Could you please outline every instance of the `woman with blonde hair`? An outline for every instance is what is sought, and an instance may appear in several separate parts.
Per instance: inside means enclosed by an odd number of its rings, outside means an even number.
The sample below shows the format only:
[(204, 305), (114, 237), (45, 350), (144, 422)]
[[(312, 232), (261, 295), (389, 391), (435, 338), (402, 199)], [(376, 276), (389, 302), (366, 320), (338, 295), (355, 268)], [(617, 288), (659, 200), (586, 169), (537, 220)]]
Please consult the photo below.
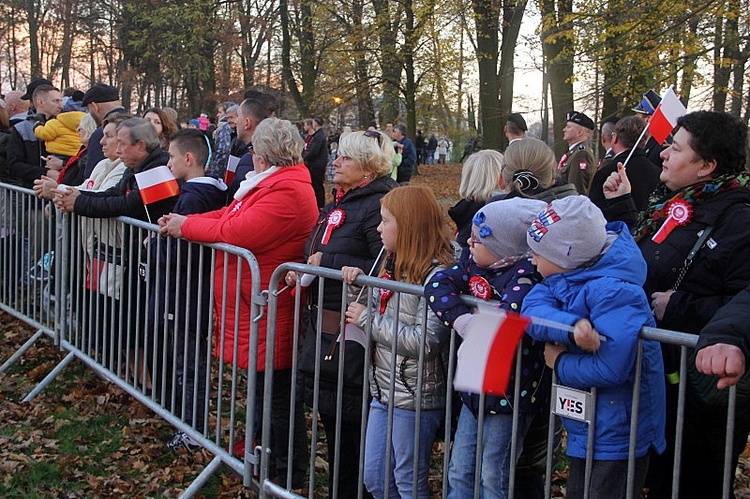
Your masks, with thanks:
[[(374, 497), (431, 497), (428, 482), (430, 454), (446, 403), (448, 346), (451, 330), (428, 308), (425, 295), (400, 294), (398, 299), (392, 299), (394, 293), (390, 290), (374, 288), (371, 299), (380, 306), (376, 310), (355, 302), (350, 303), (346, 313), (347, 321), (367, 331), (372, 324), (372, 368), (369, 373), (371, 402), (366, 434), (363, 483)], [(381, 201), (381, 222), (378, 229), (386, 254), (380, 274), (383, 278), (422, 286), (437, 272), (453, 264), (451, 244), (442, 211), (430, 189), (422, 186), (403, 186), (390, 191)], [(341, 274), (346, 282), (351, 283), (365, 270), (357, 267), (344, 267)], [(389, 407), (393, 407), (391, 441), (386, 441)], [(416, 409), (420, 409), (418, 446), (415, 442)], [(417, 490), (413, 490), (415, 459), (417, 463)], [(390, 469), (385, 468), (387, 449), (391, 452)], [(390, 368), (393, 354), (398, 368), (394, 371)], [(386, 476), (390, 477), (388, 490), (384, 488)]]
[(463, 261), (469, 258), (469, 252), (467, 240), (471, 234), (471, 221), (478, 210), (485, 205), (492, 196), (500, 193), (501, 171), (503, 163), (503, 154), (493, 150), (482, 150), (470, 156), (463, 166), (459, 194), (462, 199), (447, 211), (457, 228), (455, 240), (462, 249), (460, 260)]
[[(381, 221), (380, 210), (380, 199), (398, 185), (390, 176), (393, 147), (390, 139), (377, 131), (349, 132), (341, 137), (339, 155), (333, 163), (335, 170), (333, 181), (337, 186), (333, 200), (324, 207), (306, 245), (306, 257), (309, 264), (338, 269), (347, 266), (355, 266), (370, 271), (383, 247), (377, 228)], [(322, 308), (318, 308), (317, 285), (311, 285), (308, 300), (310, 313), (307, 331), (302, 343), (300, 368), (303, 397), (308, 406), (312, 407), (317, 377), (319, 385), (318, 413), (325, 429), (329, 463), (329, 495), (334, 497), (334, 491), (338, 486), (338, 497), (356, 497), (358, 488), (359, 452), (363, 401), (364, 361), (364, 349), (355, 342), (346, 342), (346, 361), (356, 360), (361, 369), (347, 370), (342, 389), (342, 401), (339, 421), (337, 415), (338, 361), (322, 361), (320, 372), (315, 374), (315, 355), (318, 350), (326, 355), (338, 335), (341, 316), (341, 283), (334, 280), (325, 280)], [(339, 456), (339, 484), (333, 483), (335, 456)], [(287, 284), (295, 284), (297, 277), (293, 271), (287, 275)], [(317, 332), (317, 318), (322, 315), (322, 331)], [(337, 426), (342, 433), (338, 442), (335, 438)]]

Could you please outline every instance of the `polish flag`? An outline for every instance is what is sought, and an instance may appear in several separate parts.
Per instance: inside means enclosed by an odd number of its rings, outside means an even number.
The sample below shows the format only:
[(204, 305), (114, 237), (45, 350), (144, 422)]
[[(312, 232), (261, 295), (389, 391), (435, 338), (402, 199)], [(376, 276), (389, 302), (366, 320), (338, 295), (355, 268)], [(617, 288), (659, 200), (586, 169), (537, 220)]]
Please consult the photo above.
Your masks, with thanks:
[(531, 319), (511, 312), (482, 310), (474, 314), (464, 336), (464, 340), (458, 352), (458, 359), (454, 382), (455, 390), (496, 395), (504, 395), (507, 390), (518, 345)]
[(140, 173), (135, 174), (136, 180), (144, 206), (178, 195), (180, 191), (177, 181), (171, 171), (167, 166), (159, 166)]
[(687, 109), (682, 103), (673, 91), (671, 85), (663, 96), (661, 101), (650, 120), (648, 127), (651, 134), (658, 143), (662, 144), (676, 127), (678, 118), (687, 113)]
[(231, 154), (228, 158), (227, 167), (225, 173), (224, 183), (228, 186), (232, 183), (235, 177), (237, 167), (239, 163), (240, 159), (239, 157)]

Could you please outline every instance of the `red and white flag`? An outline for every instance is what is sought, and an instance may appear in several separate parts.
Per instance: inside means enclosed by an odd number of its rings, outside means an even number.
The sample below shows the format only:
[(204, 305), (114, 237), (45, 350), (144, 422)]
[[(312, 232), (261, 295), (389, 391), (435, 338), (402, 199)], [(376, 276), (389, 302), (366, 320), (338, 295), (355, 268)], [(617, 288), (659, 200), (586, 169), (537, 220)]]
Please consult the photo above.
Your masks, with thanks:
[(454, 382), (455, 390), (496, 395), (504, 395), (507, 390), (518, 344), (530, 322), (529, 318), (511, 312), (480, 310), (472, 319), (464, 335), (464, 340), (458, 352), (458, 359)]
[(177, 181), (171, 171), (167, 166), (159, 166), (140, 173), (135, 174), (136, 180), (143, 203), (147, 205), (178, 195), (180, 191)]
[(228, 157), (227, 167), (225, 173), (224, 182), (227, 186), (231, 185), (235, 177), (236, 172), (240, 159), (239, 157), (232, 155)]
[(687, 109), (682, 103), (674, 92), (671, 85), (663, 96), (661, 101), (650, 120), (648, 127), (651, 134), (658, 143), (662, 144), (676, 127), (678, 118), (687, 113)]

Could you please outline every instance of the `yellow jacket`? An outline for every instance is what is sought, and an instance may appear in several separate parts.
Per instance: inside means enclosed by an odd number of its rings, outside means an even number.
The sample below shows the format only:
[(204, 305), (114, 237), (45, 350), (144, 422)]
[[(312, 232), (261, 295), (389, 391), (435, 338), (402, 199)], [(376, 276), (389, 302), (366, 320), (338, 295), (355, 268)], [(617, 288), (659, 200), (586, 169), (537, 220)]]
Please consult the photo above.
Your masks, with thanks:
[(72, 111), (59, 114), (57, 117), (49, 120), (43, 125), (37, 126), (34, 130), (35, 136), (39, 139), (45, 141), (45, 147), (48, 153), (66, 156), (75, 156), (78, 152), (82, 144), (77, 131), (78, 126), (85, 113), (78, 111)]

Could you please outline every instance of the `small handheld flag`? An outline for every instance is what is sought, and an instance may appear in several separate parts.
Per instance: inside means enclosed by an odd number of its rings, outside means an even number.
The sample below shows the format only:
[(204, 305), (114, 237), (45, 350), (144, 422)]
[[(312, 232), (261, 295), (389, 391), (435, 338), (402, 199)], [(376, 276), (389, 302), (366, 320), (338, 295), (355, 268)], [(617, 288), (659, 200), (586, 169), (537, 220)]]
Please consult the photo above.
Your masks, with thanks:
[(226, 185), (231, 185), (234, 179), (236, 174), (236, 170), (238, 166), (240, 159), (238, 156), (230, 155), (228, 159), (227, 166), (225, 173), (224, 181)]
[(458, 352), (458, 362), (453, 386), (458, 390), (497, 395), (506, 395), (517, 347), (531, 319), (520, 315), (502, 311), (489, 311), (482, 309), (474, 315), (465, 335), (465, 339)]
[(160, 166), (135, 174), (136, 182), (138, 186), (143, 204), (148, 205), (178, 195), (180, 191), (177, 181), (171, 171), (167, 166)]
[(663, 96), (661, 102), (654, 112), (648, 126), (650, 133), (660, 145), (664, 142), (677, 125), (677, 119), (687, 113), (687, 109), (682, 103), (674, 92), (671, 85)]

